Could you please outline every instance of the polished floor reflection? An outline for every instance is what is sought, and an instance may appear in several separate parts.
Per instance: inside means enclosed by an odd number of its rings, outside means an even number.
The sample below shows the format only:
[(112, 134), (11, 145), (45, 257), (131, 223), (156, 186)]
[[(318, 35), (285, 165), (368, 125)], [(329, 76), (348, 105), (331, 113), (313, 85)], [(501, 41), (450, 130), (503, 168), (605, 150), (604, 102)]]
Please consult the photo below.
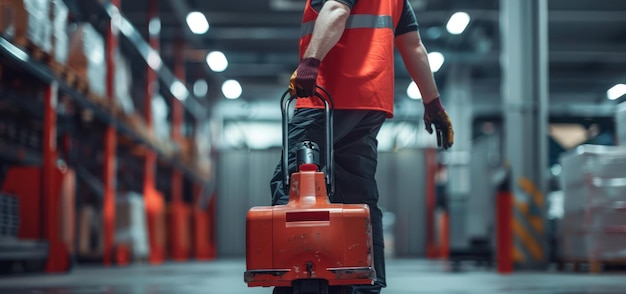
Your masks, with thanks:
[[(243, 294), (271, 293), (270, 288), (247, 288), (243, 280), (245, 260), (221, 260), (205, 263), (170, 263), (160, 266), (136, 265), (120, 268), (81, 267), (69, 274), (53, 275), (36, 275), (13, 277), (0, 277), (0, 293), (82, 294), (103, 293), (109, 294), (122, 293), (141, 294), (146, 293), (198, 293)], [(476, 294), (480, 293), (535, 294), (603, 294), (626, 293), (626, 273), (589, 274), (585, 273), (517, 273), (507, 276), (501, 276), (489, 270), (477, 270), (470, 268), (465, 271), (454, 273), (447, 272), (444, 265), (439, 262), (420, 260), (389, 260), (388, 265), (388, 287), (382, 292), (389, 294), (428, 293), (439, 294)]]

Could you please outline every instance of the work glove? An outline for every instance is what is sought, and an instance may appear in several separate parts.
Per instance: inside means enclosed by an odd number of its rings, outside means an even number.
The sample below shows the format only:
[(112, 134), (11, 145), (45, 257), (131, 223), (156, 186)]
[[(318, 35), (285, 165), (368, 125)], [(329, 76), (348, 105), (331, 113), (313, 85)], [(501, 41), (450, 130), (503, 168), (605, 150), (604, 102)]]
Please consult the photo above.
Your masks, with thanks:
[(289, 87), (291, 96), (296, 95), (299, 97), (310, 97), (314, 95), (316, 90), (316, 82), (318, 74), (318, 69), (321, 62), (319, 59), (313, 58), (303, 58), (298, 67), (291, 76), (290, 83)]
[(451, 121), (442, 104), (439, 98), (437, 98), (432, 101), (424, 104), (425, 111), (424, 112), (424, 119), (426, 130), (431, 134), (433, 133), (432, 124), (434, 124), (437, 137), (437, 146), (446, 150), (452, 146), (454, 141), (454, 133)]

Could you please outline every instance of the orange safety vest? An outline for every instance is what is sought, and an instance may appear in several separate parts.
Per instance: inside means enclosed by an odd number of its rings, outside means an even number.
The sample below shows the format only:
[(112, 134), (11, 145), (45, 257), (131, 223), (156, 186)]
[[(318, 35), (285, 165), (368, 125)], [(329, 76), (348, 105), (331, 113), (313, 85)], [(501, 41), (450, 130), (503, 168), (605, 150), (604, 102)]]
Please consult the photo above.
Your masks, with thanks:
[[(320, 65), (317, 84), (330, 92), (334, 101), (335, 109), (366, 110), (376, 110), (386, 112), (388, 117), (393, 117), (394, 93), (394, 31), (400, 19), (404, 6), (405, 0), (361, 0), (353, 8), (347, 21), (345, 29), (339, 41), (329, 52)], [(300, 59), (304, 53), (310, 42), (315, 21), (319, 13), (312, 8), (311, 1), (308, 0), (304, 11), (300, 42)], [(323, 104), (317, 99), (297, 99), (296, 108), (323, 108)]]

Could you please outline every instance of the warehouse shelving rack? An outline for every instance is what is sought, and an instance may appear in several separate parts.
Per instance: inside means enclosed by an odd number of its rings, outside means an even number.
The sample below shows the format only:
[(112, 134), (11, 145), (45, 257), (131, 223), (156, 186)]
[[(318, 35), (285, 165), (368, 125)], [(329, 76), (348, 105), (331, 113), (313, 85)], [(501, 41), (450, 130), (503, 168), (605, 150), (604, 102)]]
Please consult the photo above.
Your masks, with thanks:
[[(20, 76), (40, 86), (43, 91), (41, 104), (35, 107), (10, 89), (0, 86), (0, 96), (3, 102), (16, 106), (21, 112), (41, 121), (42, 126), (41, 143), (41, 152), (33, 151), (18, 144), (0, 140), (0, 161), (7, 165), (40, 166), (42, 175), (41, 192), (44, 231), (42, 235), (49, 244), (46, 268), (47, 272), (64, 272), (71, 267), (73, 253), (67, 250), (68, 244), (59, 238), (59, 211), (56, 204), (61, 200), (51, 192), (58, 184), (53, 181), (52, 175), (58, 166), (58, 161), (62, 156), (76, 172), (79, 178), (102, 202), (104, 237), (102, 261), (105, 265), (129, 263), (129, 259), (114, 244), (116, 187), (116, 153), (125, 148), (142, 151), (133, 155), (143, 167), (142, 189), (146, 202), (151, 251), (149, 261), (154, 264), (162, 263), (168, 256), (176, 260), (187, 260), (192, 256), (197, 259), (208, 260), (214, 258), (215, 252), (213, 232), (214, 198), (206, 188), (212, 186), (212, 179), (199, 172), (195, 167), (166, 151), (131, 127), (118, 109), (114, 109), (114, 62), (113, 53), (120, 43), (135, 49), (142, 57), (158, 51), (158, 38), (152, 35), (146, 43), (133, 27), (122, 29), (112, 19), (119, 17), (119, 0), (113, 0), (104, 4), (94, 0), (88, 0), (86, 5), (98, 9), (98, 15), (108, 23), (105, 35), (107, 71), (106, 84), (106, 101), (94, 101), (93, 95), (71, 84), (50, 63), (38, 58), (28, 48), (20, 47), (0, 35), (0, 71), (4, 74)], [(75, 108), (92, 113), (98, 127), (104, 134), (101, 139), (104, 156), (102, 168), (96, 174), (71, 158), (77, 141), (71, 137), (78, 126), (59, 108), (59, 97), (68, 98)], [(192, 96), (181, 98), (179, 93), (172, 93), (170, 87), (162, 87), (165, 96), (171, 99), (172, 115), (172, 128), (171, 141), (178, 142), (184, 138), (180, 131), (186, 116), (197, 123), (207, 119), (207, 109)], [(164, 240), (153, 240), (156, 229), (165, 229), (158, 222), (151, 219), (156, 211), (149, 209), (150, 201), (164, 204), (163, 196), (157, 189), (157, 174), (165, 174), (171, 179), (169, 185), (161, 185), (171, 200), (169, 233), (189, 232), (188, 244), (180, 244), (180, 236), (170, 233), (170, 248), (166, 248)], [(170, 85), (184, 80), (184, 58), (180, 47), (174, 64), (175, 74), (162, 64), (155, 72), (146, 59), (147, 76), (145, 105), (150, 105), (149, 85), (157, 81)], [(155, 17), (158, 12), (157, 2), (149, 1), (150, 16)], [(150, 107), (146, 107), (144, 117), (150, 129)], [(191, 205), (185, 202), (185, 198), (190, 198)], [(192, 197), (183, 197), (191, 192)]]

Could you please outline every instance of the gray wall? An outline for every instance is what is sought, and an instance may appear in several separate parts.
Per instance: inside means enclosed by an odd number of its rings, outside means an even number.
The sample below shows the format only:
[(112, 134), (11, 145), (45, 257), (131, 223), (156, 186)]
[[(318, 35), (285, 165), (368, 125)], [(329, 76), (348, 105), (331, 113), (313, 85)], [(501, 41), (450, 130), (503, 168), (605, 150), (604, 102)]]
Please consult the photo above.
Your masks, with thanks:
[[(253, 206), (270, 205), (269, 182), (280, 156), (280, 149), (272, 150), (221, 150), (218, 160), (217, 236), (218, 256), (223, 257), (241, 257), (245, 255), (245, 219), (248, 209)], [(394, 250), (397, 256), (423, 256), (425, 252), (425, 185), (424, 156), (421, 149), (408, 149), (395, 152), (379, 152), (379, 165), (377, 173), (381, 207), (388, 211), (393, 212), (396, 216), (396, 221), (394, 229)]]

